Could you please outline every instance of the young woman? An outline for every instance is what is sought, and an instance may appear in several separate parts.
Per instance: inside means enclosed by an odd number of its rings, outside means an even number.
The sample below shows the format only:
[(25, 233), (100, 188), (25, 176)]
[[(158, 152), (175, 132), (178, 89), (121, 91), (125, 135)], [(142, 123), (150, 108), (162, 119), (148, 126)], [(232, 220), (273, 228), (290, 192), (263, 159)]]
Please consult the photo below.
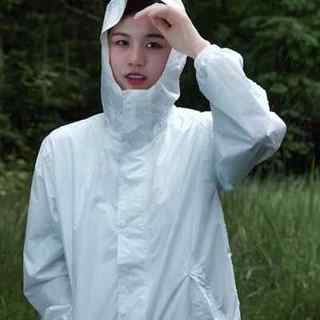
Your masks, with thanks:
[[(219, 191), (230, 190), (257, 164), (269, 157), (279, 148), (286, 130), (285, 123), (269, 109), (267, 97), (264, 90), (245, 76), (241, 55), (229, 49), (223, 49), (203, 39), (193, 25), (179, 0), (164, 0), (162, 4), (154, 1), (112, 0), (107, 7), (101, 35), (102, 49), (101, 95), (104, 112), (87, 119), (56, 129), (45, 138), (41, 146), (35, 168), (32, 187), (24, 252), (24, 293), (45, 320), (111, 320), (116, 319), (139, 320), (240, 320), (239, 305), (226, 229), (219, 198)], [(190, 109), (178, 108), (174, 104), (179, 96), (179, 78), (188, 55), (193, 58), (200, 89), (210, 102), (212, 111), (201, 113)]]

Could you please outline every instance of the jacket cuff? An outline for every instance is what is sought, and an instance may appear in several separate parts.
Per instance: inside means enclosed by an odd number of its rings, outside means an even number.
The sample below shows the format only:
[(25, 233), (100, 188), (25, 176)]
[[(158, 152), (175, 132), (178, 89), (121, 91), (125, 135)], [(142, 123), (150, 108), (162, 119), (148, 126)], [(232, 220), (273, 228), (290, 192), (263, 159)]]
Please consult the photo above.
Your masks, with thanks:
[(220, 66), (221, 59), (229, 61), (234, 63), (242, 69), (244, 65), (243, 57), (237, 52), (228, 48), (222, 48), (217, 45), (213, 44), (203, 49), (194, 60), (194, 65), (200, 78), (206, 78), (207, 73), (206, 69), (211, 65), (212, 67), (212, 62), (216, 63)]
[(211, 44), (206, 47), (198, 54), (194, 60), (194, 65), (196, 69), (201, 69), (201, 68), (205, 62), (205, 57), (209, 54), (213, 55), (218, 53), (221, 49), (220, 47), (214, 44)]

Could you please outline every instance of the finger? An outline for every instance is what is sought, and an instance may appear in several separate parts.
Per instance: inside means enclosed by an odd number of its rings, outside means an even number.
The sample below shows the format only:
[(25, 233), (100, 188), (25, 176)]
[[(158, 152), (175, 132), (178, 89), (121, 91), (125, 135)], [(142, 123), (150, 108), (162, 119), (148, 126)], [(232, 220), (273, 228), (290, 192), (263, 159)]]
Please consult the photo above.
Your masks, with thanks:
[(136, 13), (135, 16), (136, 17), (138, 18), (144, 15), (146, 15), (153, 11), (155, 7), (156, 8), (160, 6), (164, 6), (164, 4), (155, 3), (155, 4), (150, 5)]
[(170, 30), (171, 26), (171, 24), (169, 23), (164, 19), (156, 17), (150, 17), (150, 19), (153, 25), (165, 36), (168, 30)]
[(170, 12), (167, 6), (162, 4), (153, 4), (135, 14), (134, 18), (140, 18), (144, 16), (151, 16), (155, 17), (156, 16), (163, 19), (168, 20)]

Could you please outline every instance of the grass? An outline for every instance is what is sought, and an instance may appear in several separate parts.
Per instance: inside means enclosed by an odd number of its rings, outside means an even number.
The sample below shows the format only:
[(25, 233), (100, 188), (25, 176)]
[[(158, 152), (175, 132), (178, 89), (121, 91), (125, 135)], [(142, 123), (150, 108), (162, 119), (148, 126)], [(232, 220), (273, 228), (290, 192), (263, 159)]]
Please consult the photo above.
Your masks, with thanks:
[(320, 221), (320, 180), (309, 178), (288, 178), (280, 180), (268, 179), (263, 182), (255, 181), (243, 185), (232, 193), (224, 195), (223, 200), (225, 210), (226, 220), (229, 230), (239, 294), (242, 305), (243, 320), (247, 319), (262, 320), (266, 319), (311, 320), (320, 319), (320, 237), (319, 233)]
[[(284, 178), (282, 179), (267, 179), (262, 182), (258, 180), (249, 181), (242, 185), (234, 191), (223, 195), (223, 201), (232, 250), (243, 320), (320, 320), (320, 237), (319, 233), (320, 221), (320, 179), (306, 178)], [(27, 192), (0, 196), (0, 320), (36, 320), (36, 315), (31, 306), (27, 304), (22, 295), (22, 248), (24, 235), (27, 201)]]
[(33, 320), (37, 319), (36, 313), (27, 303), (22, 294), (22, 250), (26, 217), (27, 201), (27, 196), (24, 194), (11, 194), (10, 196), (6, 195), (0, 196), (0, 320)]

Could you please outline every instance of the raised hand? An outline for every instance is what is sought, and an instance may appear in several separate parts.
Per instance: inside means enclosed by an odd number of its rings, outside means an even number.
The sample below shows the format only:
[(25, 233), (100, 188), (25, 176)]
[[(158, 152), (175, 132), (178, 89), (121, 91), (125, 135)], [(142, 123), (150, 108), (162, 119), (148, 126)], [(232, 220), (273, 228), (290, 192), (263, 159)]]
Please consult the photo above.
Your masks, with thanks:
[(166, 39), (172, 47), (190, 57), (194, 58), (207, 46), (211, 44), (202, 37), (194, 26), (191, 20), (185, 11), (175, 6), (161, 4), (157, 3), (147, 7), (136, 14), (133, 18), (138, 19), (144, 16), (148, 17), (154, 25)]

